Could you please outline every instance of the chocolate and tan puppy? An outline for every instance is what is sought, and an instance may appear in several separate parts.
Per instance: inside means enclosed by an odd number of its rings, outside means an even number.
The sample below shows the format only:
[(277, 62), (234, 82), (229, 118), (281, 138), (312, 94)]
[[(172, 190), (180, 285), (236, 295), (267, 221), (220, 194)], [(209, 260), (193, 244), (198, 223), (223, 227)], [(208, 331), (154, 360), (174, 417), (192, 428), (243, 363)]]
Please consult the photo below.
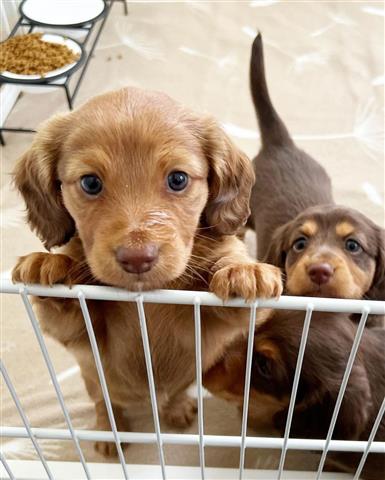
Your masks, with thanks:
[[(326, 438), (344, 372), (357, 328), (347, 315), (342, 313), (314, 312), (310, 325), (290, 432), (291, 438)], [(304, 312), (275, 310), (271, 318), (257, 329), (255, 335), (250, 389), (249, 424), (258, 428), (262, 426), (274, 426), (280, 435), (284, 434), (289, 403), (303, 326)], [(333, 439), (367, 441), (385, 394), (385, 330), (381, 328), (364, 329), (359, 350), (352, 369), (333, 434)], [(230, 401), (242, 409), (245, 378), (245, 369), (247, 350), (247, 337), (241, 337), (228, 347), (221, 360), (206, 373), (203, 379), (205, 387), (215, 395)], [(361, 459), (362, 453), (352, 452), (329, 452), (326, 465), (334, 471), (339, 470), (354, 473)], [(385, 480), (385, 454), (373, 453), (368, 456), (361, 477), (366, 480)], [(383, 417), (374, 440), (385, 441), (385, 417)]]
[(257, 232), (258, 257), (284, 269), (287, 277), (286, 294), (296, 295), (385, 300), (385, 235), (383, 230), (364, 215), (353, 209), (336, 205), (333, 198), (331, 181), (324, 168), (306, 153), (295, 145), (288, 131), (271, 102), (265, 77), (262, 39), (260, 33), (253, 42), (250, 70), (251, 90), (261, 134), (262, 147), (254, 162), (256, 180), (251, 197), (251, 215), (249, 223)]

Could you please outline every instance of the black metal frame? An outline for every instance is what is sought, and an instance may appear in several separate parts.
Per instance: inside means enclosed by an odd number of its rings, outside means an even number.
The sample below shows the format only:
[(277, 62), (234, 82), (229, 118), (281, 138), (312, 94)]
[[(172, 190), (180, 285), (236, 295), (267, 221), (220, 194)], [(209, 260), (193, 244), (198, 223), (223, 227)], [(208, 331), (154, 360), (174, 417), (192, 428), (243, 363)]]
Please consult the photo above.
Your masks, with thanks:
[[(84, 62), (77, 68), (72, 69), (68, 72), (65, 72), (54, 80), (47, 79), (40, 82), (32, 81), (9, 79), (1, 76), (0, 85), (4, 84), (36, 86), (59, 87), (64, 89), (69, 109), (72, 110), (75, 98), (77, 94), (100, 36), (102, 32), (112, 7), (115, 0), (104, 0), (106, 5), (102, 13), (94, 20), (86, 23), (81, 26), (71, 25), (62, 25), (58, 26), (52, 25), (44, 25), (45, 27), (55, 29), (65, 29), (84, 30), (87, 32), (85, 37), (82, 42), (77, 42), (81, 47), (84, 54)], [(9, 38), (15, 35), (19, 28), (28, 28), (28, 33), (30, 33), (36, 28), (40, 28), (41, 25), (28, 20), (21, 15), (11, 32)], [(0, 125), (0, 144), (5, 145), (3, 132), (35, 133), (34, 129), (25, 128), (7, 127)], [(69, 86), (72, 76), (76, 71), (80, 73), (71, 93)], [(86, 46), (97, 24), (98, 28), (88, 51), (86, 50)], [(128, 13), (126, 0), (119, 0), (123, 2), (125, 16)], [(65, 78), (64, 82), (58, 82), (59, 80)]]

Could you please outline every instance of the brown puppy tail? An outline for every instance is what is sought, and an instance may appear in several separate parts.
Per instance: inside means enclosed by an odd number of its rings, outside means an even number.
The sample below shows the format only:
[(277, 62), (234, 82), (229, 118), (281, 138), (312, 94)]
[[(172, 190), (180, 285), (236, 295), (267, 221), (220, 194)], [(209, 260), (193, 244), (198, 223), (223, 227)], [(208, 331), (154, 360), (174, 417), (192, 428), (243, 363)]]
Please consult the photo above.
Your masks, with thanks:
[(251, 92), (257, 116), (263, 146), (274, 145), (285, 145), (292, 144), (293, 142), (287, 129), (275, 109), (270, 99), (265, 74), (262, 35), (259, 33), (253, 42), (251, 55), (250, 68), (250, 80)]

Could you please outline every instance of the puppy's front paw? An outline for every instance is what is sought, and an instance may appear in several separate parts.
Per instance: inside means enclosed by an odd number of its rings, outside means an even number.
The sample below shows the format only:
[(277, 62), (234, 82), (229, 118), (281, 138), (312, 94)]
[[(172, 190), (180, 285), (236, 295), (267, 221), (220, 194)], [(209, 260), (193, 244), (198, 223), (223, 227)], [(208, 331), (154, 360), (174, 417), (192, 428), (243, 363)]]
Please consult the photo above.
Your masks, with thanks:
[(95, 451), (107, 458), (116, 457), (118, 456), (118, 453), (116, 445), (114, 442), (110, 442), (98, 441), (94, 444)]
[(246, 263), (244, 264), (233, 264), (224, 267), (215, 272), (210, 284), (210, 290), (223, 300), (227, 300), (232, 297), (241, 297), (248, 301), (252, 301), (256, 298), (267, 298), (274, 297), (278, 298), (281, 294), (283, 289), (282, 285), (281, 272), (278, 268), (268, 264), (258, 263)]
[(18, 262), (14, 268), (12, 274), (12, 282), (35, 283), (52, 286), (54, 284), (61, 283), (70, 285), (72, 283), (70, 273), (72, 271), (75, 264), (74, 260), (67, 256), (62, 254), (55, 254), (40, 252), (36, 252), (19, 258)]
[(197, 410), (197, 401), (194, 399), (186, 395), (180, 395), (171, 401), (165, 408), (163, 412), (163, 418), (170, 426), (178, 428), (184, 429), (191, 425), (195, 417)]

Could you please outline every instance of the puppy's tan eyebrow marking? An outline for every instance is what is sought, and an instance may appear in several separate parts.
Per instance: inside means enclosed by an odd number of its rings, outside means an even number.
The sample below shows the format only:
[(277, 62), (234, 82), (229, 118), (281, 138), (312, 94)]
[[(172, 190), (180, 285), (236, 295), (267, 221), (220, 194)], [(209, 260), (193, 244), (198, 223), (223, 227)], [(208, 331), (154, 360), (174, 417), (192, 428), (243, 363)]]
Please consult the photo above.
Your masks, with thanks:
[(344, 238), (352, 234), (355, 230), (354, 226), (350, 223), (346, 221), (344, 221), (337, 224), (336, 229), (336, 234), (341, 237)]
[(309, 220), (305, 222), (300, 228), (301, 233), (309, 237), (313, 236), (317, 233), (318, 229), (318, 227), (317, 223), (313, 220)]
[(256, 351), (261, 353), (265, 356), (274, 360), (278, 360), (282, 357), (280, 357), (280, 352), (278, 346), (272, 341), (268, 339), (264, 339), (258, 343), (256, 347)]
[(90, 173), (94, 173), (104, 177), (114, 168), (112, 161), (107, 154), (101, 151), (91, 149), (89, 150), (81, 151), (69, 159), (65, 168), (65, 175), (67, 180), (76, 180), (79, 176)]
[(160, 167), (166, 170), (172, 171), (177, 170), (186, 171), (190, 176), (194, 178), (202, 179), (206, 177), (208, 172), (206, 170), (205, 164), (202, 163), (197, 156), (188, 152), (184, 150), (179, 149), (175, 149), (172, 151), (172, 155), (168, 154), (167, 156), (160, 157), (159, 162)]

